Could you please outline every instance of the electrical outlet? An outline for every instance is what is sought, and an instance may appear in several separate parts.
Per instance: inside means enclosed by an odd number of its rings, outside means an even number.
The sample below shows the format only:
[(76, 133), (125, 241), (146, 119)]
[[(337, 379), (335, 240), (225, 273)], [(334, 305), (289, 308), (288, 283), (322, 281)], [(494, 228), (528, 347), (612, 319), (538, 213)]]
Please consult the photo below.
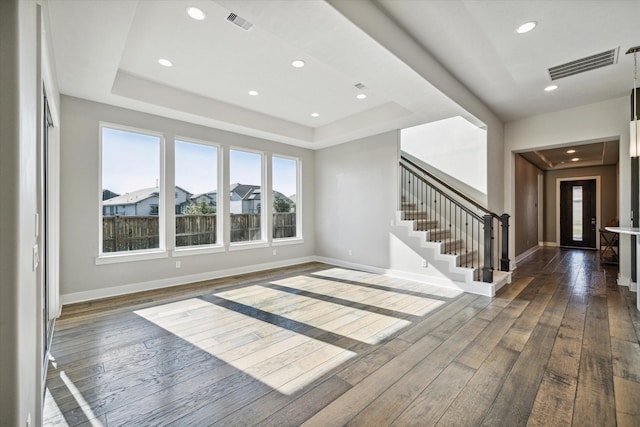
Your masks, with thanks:
[(275, 249), (273, 249), (273, 255), (275, 256), (277, 254), (277, 250)]
[(421, 264), (423, 268), (426, 268), (428, 266), (427, 261), (426, 259), (423, 259)]
[(348, 255), (351, 256), (352, 256), (352, 251), (350, 248), (348, 251)]
[(31, 427), (31, 413), (28, 413), (26, 421), (26, 425), (27, 427)]
[(180, 269), (181, 267), (181, 261), (176, 261), (176, 265), (175, 263), (176, 269)]

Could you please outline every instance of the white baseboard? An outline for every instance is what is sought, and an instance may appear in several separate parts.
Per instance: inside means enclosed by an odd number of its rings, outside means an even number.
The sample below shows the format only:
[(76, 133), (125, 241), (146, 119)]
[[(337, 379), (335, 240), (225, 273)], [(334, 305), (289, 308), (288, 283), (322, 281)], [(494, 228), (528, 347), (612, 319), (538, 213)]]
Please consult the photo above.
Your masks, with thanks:
[(619, 285), (628, 287), (630, 285), (631, 281), (630, 277), (625, 276), (618, 274), (617, 283)]
[(355, 263), (333, 258), (321, 257), (315, 257), (316, 261), (340, 267), (355, 269), (376, 274), (380, 274), (428, 284), (445, 288), (458, 290), (462, 292), (465, 292), (487, 296), (494, 296), (496, 290), (494, 284), (481, 282), (465, 283), (424, 275), (393, 269), (386, 269), (363, 264)]
[(261, 264), (239, 267), (202, 273), (142, 282), (87, 291), (64, 294), (60, 296), (61, 306), (71, 304), (106, 298), (169, 287), (222, 278), (236, 275), (256, 272), (311, 262), (320, 262), (335, 266), (355, 269), (377, 274), (381, 274), (429, 284), (455, 290), (488, 296), (494, 296), (496, 290), (494, 284), (479, 282), (468, 283), (456, 282), (451, 280), (392, 269), (387, 269), (331, 258), (315, 256), (311, 256)]
[(540, 249), (540, 246), (534, 246), (526, 251), (517, 256), (516, 256), (514, 261), (516, 265), (524, 259), (531, 255)]
[(187, 284), (202, 281), (210, 280), (242, 274), (257, 272), (271, 269), (284, 267), (316, 261), (316, 257), (311, 256), (255, 265), (245, 266), (202, 273), (143, 282), (88, 291), (60, 295), (61, 305), (76, 303), (145, 291)]
[(557, 247), (559, 246), (557, 242), (540, 242), (537, 244), (541, 247), (546, 247), (544, 246), (551, 247)]

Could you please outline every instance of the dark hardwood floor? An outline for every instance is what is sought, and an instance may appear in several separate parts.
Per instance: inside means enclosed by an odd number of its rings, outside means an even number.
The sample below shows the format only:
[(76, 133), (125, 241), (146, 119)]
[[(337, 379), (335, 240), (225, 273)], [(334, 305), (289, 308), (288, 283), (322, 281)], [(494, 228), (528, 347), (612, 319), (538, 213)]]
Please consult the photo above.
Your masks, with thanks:
[(64, 307), (54, 334), (45, 403), (45, 425), (151, 426), (156, 425), (195, 426), (343, 426), (430, 426), (536, 426), (640, 426), (640, 313), (635, 309), (636, 294), (616, 284), (617, 269), (599, 265), (598, 252), (542, 248), (519, 265), (510, 284), (494, 298), (471, 295), (394, 278), (318, 264), (310, 264)]

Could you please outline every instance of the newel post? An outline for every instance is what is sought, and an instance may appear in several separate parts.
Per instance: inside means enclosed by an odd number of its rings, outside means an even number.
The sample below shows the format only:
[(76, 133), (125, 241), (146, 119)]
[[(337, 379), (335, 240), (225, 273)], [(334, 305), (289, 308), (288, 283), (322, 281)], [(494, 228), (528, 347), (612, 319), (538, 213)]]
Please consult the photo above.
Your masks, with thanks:
[(493, 235), (493, 215), (488, 214), (483, 217), (484, 229), (484, 258), (482, 272), (483, 282), (491, 283), (493, 280), (492, 257)]
[(500, 216), (502, 231), (501, 253), (500, 266), (500, 271), (510, 271), (509, 248), (509, 220), (510, 216), (505, 213)]

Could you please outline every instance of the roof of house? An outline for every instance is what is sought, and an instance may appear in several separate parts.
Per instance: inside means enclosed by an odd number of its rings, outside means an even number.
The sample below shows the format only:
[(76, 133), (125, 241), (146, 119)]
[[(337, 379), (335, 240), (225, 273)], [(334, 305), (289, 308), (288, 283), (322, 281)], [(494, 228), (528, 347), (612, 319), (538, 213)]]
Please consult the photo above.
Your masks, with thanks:
[(108, 189), (103, 189), (102, 192), (102, 199), (103, 201), (106, 200), (119, 196), (120, 195)]
[(215, 202), (215, 192), (205, 192), (207, 193), (202, 193), (194, 194), (188, 198), (191, 200), (195, 200), (201, 197), (204, 197), (209, 199), (214, 202)]
[(241, 199), (246, 200), (255, 199), (259, 199), (260, 189), (261, 187), (257, 185), (250, 185), (235, 183), (230, 185), (230, 192), (238, 195)]
[[(235, 183), (230, 186), (230, 192), (235, 193), (243, 200), (261, 200), (261, 187), (257, 185), (250, 185)], [(289, 202), (293, 202), (290, 198), (281, 193), (277, 191), (273, 191), (273, 197), (276, 199), (285, 199)]]
[(103, 205), (107, 206), (116, 205), (126, 205), (135, 204), (139, 202), (147, 199), (151, 197), (158, 197), (159, 191), (159, 187), (152, 187), (134, 191), (103, 201)]

